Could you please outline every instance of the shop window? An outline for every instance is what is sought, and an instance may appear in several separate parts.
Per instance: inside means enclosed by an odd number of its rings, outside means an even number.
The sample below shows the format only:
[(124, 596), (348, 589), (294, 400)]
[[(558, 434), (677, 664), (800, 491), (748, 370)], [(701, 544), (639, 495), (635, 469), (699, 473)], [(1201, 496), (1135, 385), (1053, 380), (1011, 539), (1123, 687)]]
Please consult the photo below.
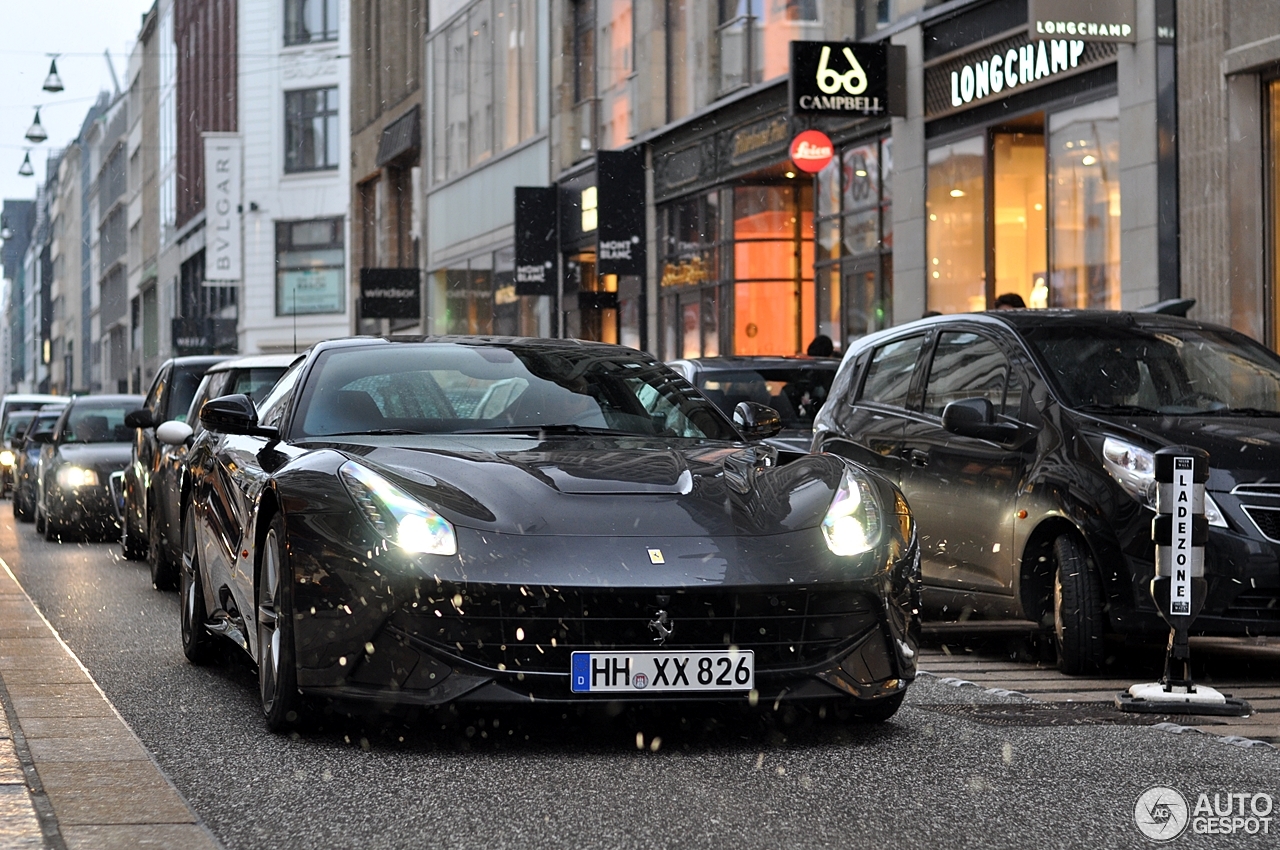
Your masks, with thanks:
[(995, 294), (1016, 293), (1031, 308), (1048, 307), (1046, 213), (1045, 192), (1046, 175), (1044, 136), (1038, 133), (1011, 132), (994, 134), (992, 150), (993, 181)]
[(276, 316), (283, 316), (345, 312), (343, 219), (338, 218), (276, 223)]
[(285, 172), (290, 173), (334, 169), (338, 169), (339, 145), (338, 118), (339, 103), (337, 87), (285, 92), (286, 132)]
[(338, 40), (338, 0), (285, 0), (285, 45), (300, 45)]
[(734, 217), (733, 221), (734, 313), (733, 353), (741, 355), (791, 355), (803, 350), (800, 335), (814, 325), (813, 280), (806, 274), (813, 266), (812, 183), (799, 186), (750, 186), (733, 189)]
[(1056, 307), (1117, 309), (1121, 307), (1120, 286), (1120, 208), (1118, 100), (1112, 98), (1049, 116), (1050, 222), (1051, 268), (1049, 304)]
[(692, 357), (715, 356), (721, 352), (720, 312), (722, 300), (720, 296), (721, 279), (719, 265), (720, 252), (719, 229), (721, 225), (719, 194), (713, 191), (664, 205), (659, 211), (658, 222), (662, 252), (661, 300), (662, 350), (664, 357)]
[(980, 311), (986, 308), (986, 275), (984, 197), (984, 136), (978, 136), (928, 151), (927, 228), (927, 309), (945, 313)]

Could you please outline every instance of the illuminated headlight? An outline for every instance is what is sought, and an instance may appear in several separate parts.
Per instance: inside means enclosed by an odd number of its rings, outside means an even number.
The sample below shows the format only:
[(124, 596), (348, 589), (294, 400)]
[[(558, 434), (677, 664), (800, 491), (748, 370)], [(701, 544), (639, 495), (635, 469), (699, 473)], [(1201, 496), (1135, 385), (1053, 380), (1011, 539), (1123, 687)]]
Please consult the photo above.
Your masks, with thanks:
[(57, 471), (57, 482), (63, 489), (73, 489), (97, 486), (99, 482), (98, 476), (95, 470), (74, 466), (62, 466)]
[(854, 556), (871, 550), (879, 541), (881, 529), (881, 512), (870, 483), (863, 477), (852, 470), (846, 469), (828, 511), (821, 524), (822, 533), (830, 550), (837, 556)]
[(349, 493), (366, 518), (382, 537), (409, 552), (451, 556), (457, 554), (457, 540), (452, 525), (435, 511), (419, 502), (402, 489), (363, 465), (348, 461), (340, 467), (339, 474)]
[(15, 460), (14, 452), (6, 449), (7, 450), (0, 450), (0, 465), (8, 467), (14, 466)]
[[(1105, 468), (1127, 493), (1145, 507), (1153, 511), (1157, 509), (1156, 498), (1158, 487), (1154, 473), (1154, 455), (1151, 451), (1113, 437), (1106, 437), (1103, 443), (1102, 456)], [(1210, 494), (1206, 492), (1204, 502), (1205, 515), (1209, 525), (1224, 528), (1228, 527), (1225, 517)]]

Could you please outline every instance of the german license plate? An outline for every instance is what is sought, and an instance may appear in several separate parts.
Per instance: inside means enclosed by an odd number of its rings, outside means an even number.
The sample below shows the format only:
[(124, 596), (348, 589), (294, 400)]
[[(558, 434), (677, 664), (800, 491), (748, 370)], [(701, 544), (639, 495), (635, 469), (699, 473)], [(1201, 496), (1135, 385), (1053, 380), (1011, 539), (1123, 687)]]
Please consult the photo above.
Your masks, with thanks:
[(667, 692), (748, 691), (754, 687), (754, 653), (750, 649), (701, 652), (573, 652), (571, 664), (571, 691), (575, 693), (662, 693)]

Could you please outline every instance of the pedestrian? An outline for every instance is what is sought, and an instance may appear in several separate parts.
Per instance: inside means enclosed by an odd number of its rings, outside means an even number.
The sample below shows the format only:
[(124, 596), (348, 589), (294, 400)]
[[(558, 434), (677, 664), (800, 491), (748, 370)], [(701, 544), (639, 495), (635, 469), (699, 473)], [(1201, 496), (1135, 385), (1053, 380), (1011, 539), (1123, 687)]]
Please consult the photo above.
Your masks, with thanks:
[(1025, 309), (1027, 305), (1019, 294), (1010, 292), (997, 296), (993, 304), (993, 309), (997, 310), (1018, 309)]
[(820, 334), (813, 339), (808, 346), (807, 351), (807, 356), (818, 357), (831, 357), (834, 352), (834, 345), (832, 339), (828, 336), (824, 334)]

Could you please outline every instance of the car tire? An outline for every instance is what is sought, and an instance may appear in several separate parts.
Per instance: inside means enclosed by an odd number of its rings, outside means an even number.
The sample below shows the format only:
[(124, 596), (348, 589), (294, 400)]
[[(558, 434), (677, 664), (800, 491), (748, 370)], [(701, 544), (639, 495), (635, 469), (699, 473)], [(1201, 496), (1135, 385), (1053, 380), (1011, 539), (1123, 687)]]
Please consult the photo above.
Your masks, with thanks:
[(177, 580), (175, 565), (170, 558), (166, 547), (162, 545), (159, 532), (157, 513), (152, 505), (148, 512), (148, 521), (149, 529), (147, 543), (147, 558), (149, 562), (153, 586), (158, 590), (171, 590), (176, 588)]
[(195, 523), (189, 515), (184, 523), (184, 541), (180, 574), (180, 635), (184, 654), (188, 661), (195, 665), (206, 665), (214, 658), (214, 637), (205, 627), (206, 609), (198, 548), (195, 537)]
[(871, 701), (858, 701), (853, 707), (852, 711), (853, 719), (858, 722), (871, 724), (886, 722), (896, 714), (902, 705), (905, 698), (905, 690), (897, 693)]
[(129, 503), (127, 496), (124, 510), (122, 542), (123, 557), (127, 560), (136, 561), (145, 559), (148, 553), (147, 542), (134, 532), (133, 524), (131, 520), (133, 513), (132, 507)]
[(43, 535), (45, 532), (46, 523), (44, 514), (39, 504), (37, 503), (34, 510), (35, 516), (35, 529), (37, 533)]
[(261, 702), (267, 727), (275, 732), (286, 731), (298, 723), (301, 713), (301, 703), (296, 681), (296, 670), (293, 631), (291, 572), (288, 560), (283, 516), (277, 513), (272, 519), (260, 550), (257, 581), (258, 667)]
[(22, 522), (32, 522), (34, 518), (32, 511), (27, 499), (23, 497), (20, 491), (15, 490), (13, 501), (13, 510), (15, 518)]
[(43, 512), (38, 517), (38, 531), (41, 524), (43, 527), (43, 534), (46, 541), (52, 542), (58, 539), (62, 534), (62, 530), (59, 523), (55, 522), (50, 516)]
[(1062, 534), (1054, 541), (1053, 550), (1056, 563), (1053, 594), (1054, 614), (1054, 636), (1059, 670), (1069, 676), (1095, 672), (1101, 668), (1105, 660), (1105, 629), (1106, 625), (1105, 598), (1100, 576), (1094, 566), (1082, 540), (1074, 534)]

